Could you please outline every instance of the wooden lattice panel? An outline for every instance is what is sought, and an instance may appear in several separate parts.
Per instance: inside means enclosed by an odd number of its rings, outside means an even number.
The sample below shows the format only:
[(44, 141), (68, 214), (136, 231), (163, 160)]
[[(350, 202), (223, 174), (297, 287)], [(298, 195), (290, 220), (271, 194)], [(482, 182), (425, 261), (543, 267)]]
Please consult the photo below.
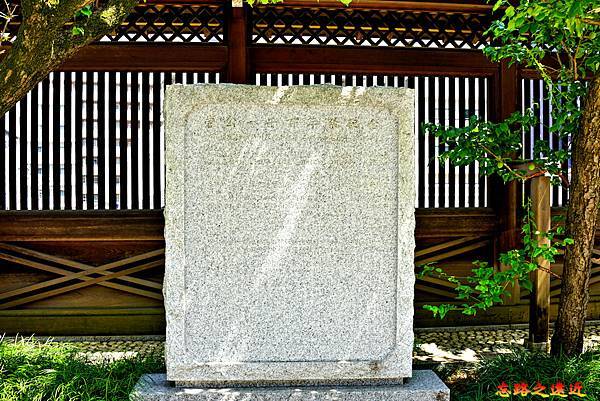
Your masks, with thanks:
[[(209, 43), (223, 43), (225, 38), (225, 9), (223, 5), (217, 4), (173, 4), (141, 3), (133, 11), (115, 32), (102, 38), (101, 41), (122, 42), (186, 42)], [(17, 17), (9, 22), (8, 33), (13, 36), (17, 33), (21, 22), (20, 9), (17, 9)], [(6, 5), (0, 1), (0, 12), (6, 13)], [(66, 31), (71, 26), (72, 22), (66, 25)]]
[[(417, 266), (417, 271), (421, 271), (421, 266), (432, 263), (439, 263), (439, 266), (448, 270), (448, 261), (453, 261), (449, 266), (455, 268), (457, 263), (464, 266), (465, 271), (471, 270), (471, 261), (479, 259), (482, 253), (488, 253), (491, 257), (491, 252), (490, 247), (493, 240), (487, 236), (466, 236), (433, 243), (425, 246), (419, 246), (415, 253), (415, 266)], [(431, 276), (427, 276), (422, 278), (418, 278), (415, 284), (415, 289), (437, 301), (450, 302), (456, 301), (455, 285), (445, 280)], [(457, 274), (453, 270), (448, 274)], [(489, 257), (482, 259), (487, 260)]]
[(477, 14), (435, 12), (379, 10), (360, 10), (348, 8), (307, 8), (272, 6), (265, 6), (252, 8), (251, 25), (252, 43), (281, 44), (344, 45), (449, 48), (481, 48), (486, 42), (485, 32), (492, 18), (486, 13)]
[[(590, 296), (597, 297), (600, 293), (600, 242), (596, 241), (595, 246), (592, 252), (590, 277), (589, 288)], [(551, 296), (553, 302), (558, 302), (560, 296), (561, 284), (561, 280), (558, 278), (553, 276), (551, 279)], [(560, 257), (557, 261), (557, 263), (552, 266), (552, 270), (559, 275), (562, 275), (564, 258)], [(522, 292), (522, 296), (526, 296), (526, 292)]]
[(122, 258), (98, 265), (94, 265), (69, 258), (59, 256), (14, 244), (0, 242), (0, 261), (25, 268), (53, 275), (51, 278), (31, 284), (14, 288), (0, 292), (0, 310), (12, 309), (35, 302), (80, 290), (93, 286), (100, 286), (126, 293), (162, 301), (162, 283), (137, 276), (135, 274), (164, 266), (164, 248), (157, 249)]
[(220, 43), (224, 41), (225, 23), (225, 15), (224, 6), (215, 4), (207, 5), (198, 4), (188, 5), (141, 4), (137, 6), (117, 30), (116, 32), (104, 38), (103, 41), (150, 42), (179, 42)]

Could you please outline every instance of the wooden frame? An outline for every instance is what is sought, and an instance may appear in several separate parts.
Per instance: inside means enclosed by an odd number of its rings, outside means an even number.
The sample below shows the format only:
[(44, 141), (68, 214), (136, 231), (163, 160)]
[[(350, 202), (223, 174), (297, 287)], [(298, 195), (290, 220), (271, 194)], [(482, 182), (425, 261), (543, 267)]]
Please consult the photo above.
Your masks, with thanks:
[[(0, 211), (0, 266), (5, 267), (0, 285), (0, 327), (9, 332), (52, 334), (136, 334), (161, 332), (165, 326), (162, 311), (161, 277), (164, 260), (163, 219), (161, 210), (109, 210), (105, 211)], [(213, 0), (172, 0), (167, 3), (185, 6), (202, 4), (225, 5), (223, 19), (224, 39), (218, 43), (103, 42), (88, 46), (62, 65), (59, 71), (76, 71), (75, 86), (80, 82), (79, 73), (88, 71), (174, 73), (196, 71), (220, 73), (223, 81), (237, 83), (252, 83), (254, 74), (282, 73), (299, 74), (308, 73), (423, 76), (486, 77), (491, 83), (489, 97), (493, 102), (489, 117), (493, 120), (500, 120), (520, 109), (519, 84), (521, 78), (536, 78), (530, 70), (502, 63), (492, 63), (478, 50), (468, 49), (355, 46), (272, 45), (252, 43), (249, 7), (232, 8), (229, 2)], [(518, 185), (494, 181), (490, 208), (448, 209), (417, 209), (417, 241), (416, 264), (442, 261), (458, 271), (468, 272), (472, 259), (495, 260), (498, 253), (518, 246)], [(462, 323), (513, 323), (527, 321), (525, 293), (516, 287), (509, 305), (494, 309), (471, 322), (451, 318), (443, 322), (434, 321), (420, 310), (420, 304), (453, 301), (453, 285), (431, 278), (417, 281), (417, 326)], [(423, 1), (381, 0), (354, 0), (349, 9), (370, 10), (461, 13), (489, 13), (492, 6), (483, 0)], [(285, 7), (331, 8), (340, 6), (337, 0), (322, 0), (317, 5), (311, 0), (286, 0)], [(590, 310), (593, 317), (600, 317), (600, 294), (593, 296)], [(595, 265), (592, 285), (600, 284), (600, 267)], [(550, 291), (554, 303), (559, 292), (554, 281)], [(149, 5), (165, 5), (163, 0), (148, 0)], [(115, 132), (110, 132), (110, 140), (116, 142)], [(109, 94), (109, 103), (114, 101), (115, 93)]]

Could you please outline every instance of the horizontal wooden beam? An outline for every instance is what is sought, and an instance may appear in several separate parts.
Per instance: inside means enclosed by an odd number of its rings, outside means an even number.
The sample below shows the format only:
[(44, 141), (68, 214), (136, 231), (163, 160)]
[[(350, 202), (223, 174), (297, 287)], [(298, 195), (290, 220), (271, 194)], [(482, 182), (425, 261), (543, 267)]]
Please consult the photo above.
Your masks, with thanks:
[(471, 236), (480, 237), (491, 236), (495, 234), (497, 227), (497, 218), (491, 208), (420, 208), (416, 210), (416, 228), (415, 233), (417, 238), (456, 237), (462, 237)]
[[(447, 12), (472, 13), (479, 12), (490, 12), (494, 4), (489, 4), (484, 0), (454, 0), (445, 2), (439, 1), (415, 1), (393, 0), (353, 0), (347, 8), (361, 9), (393, 10)], [(331, 8), (345, 8), (339, 0), (285, 0), (283, 4), (279, 4), (278, 7), (308, 7)]]
[[(91, 210), (89, 211), (0, 211), (0, 241), (130, 241), (134, 240), (147, 241), (163, 241), (164, 220), (162, 210)], [(485, 237), (497, 234), (497, 218), (492, 208), (417, 208), (416, 213), (416, 238)], [(562, 209), (554, 209), (552, 214), (560, 214)]]
[(250, 62), (253, 73), (344, 73), (418, 75), (491, 76), (497, 71), (498, 66), (487, 59), (481, 51), (473, 50), (406, 48), (342, 46), (295, 46), (256, 45), (249, 48)]
[(92, 210), (88, 211), (0, 211), (0, 241), (130, 241), (163, 240), (164, 219), (161, 210), (137, 211), (117, 210), (105, 211)]
[[(15, 241), (130, 241), (134, 240), (147, 241), (163, 241), (164, 220), (162, 210), (112, 210), (108, 211), (90, 210), (88, 211), (0, 211), (0, 241), (10, 242)], [(496, 220), (493, 211), (487, 208), (453, 208), (447, 209), (437, 208), (435, 209), (417, 209), (416, 214), (417, 227), (416, 232), (417, 238), (438, 237), (492, 236), (496, 227)]]
[(225, 69), (227, 61), (227, 46), (200, 44), (160, 43), (138, 43), (134, 44), (112, 43), (96, 44), (87, 46), (58, 68), (63, 71), (163, 71), (184, 72), (188, 71), (219, 72)]
[(4, 310), (0, 311), (0, 328), (9, 335), (19, 334), (24, 335), (29, 334), (56, 335), (139, 335), (164, 333), (165, 325), (164, 309), (160, 307), (153, 308), (59, 308)]
[[(498, 68), (497, 64), (490, 62), (479, 50), (436, 49), (345, 46), (256, 45), (248, 48), (251, 73), (349, 73), (414, 75), (493, 76)], [(161, 71), (184, 72), (188, 71), (219, 72), (226, 71), (228, 56), (228, 47), (219, 45), (168, 43), (107, 43), (88, 45), (58, 68), (63, 71)]]
[[(440, 1), (418, 1), (396, 0), (354, 0), (347, 6), (348, 8), (363, 9), (398, 10), (421, 11), (465, 12), (463, 13), (482, 12), (487, 12), (492, 10), (493, 5), (485, 0), (462, 0)], [(346, 8), (339, 0), (285, 0), (285, 2), (276, 6), (295, 7), (328, 8)], [(218, 0), (147, 0), (146, 4), (160, 4), (164, 5), (168, 4), (185, 5), (212, 4), (226, 4), (226, 1)], [(266, 8), (273, 5), (265, 5)]]

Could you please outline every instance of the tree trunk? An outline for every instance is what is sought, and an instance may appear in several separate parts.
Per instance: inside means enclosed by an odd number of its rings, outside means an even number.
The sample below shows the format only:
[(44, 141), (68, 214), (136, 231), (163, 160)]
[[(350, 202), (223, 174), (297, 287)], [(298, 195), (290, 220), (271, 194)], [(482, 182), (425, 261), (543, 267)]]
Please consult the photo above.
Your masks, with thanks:
[(3, 115), (22, 98), (39, 82), (50, 72), (59, 65), (60, 59), (53, 58), (53, 43), (60, 27), (49, 26), (48, 21), (39, 15), (35, 14), (29, 17), (28, 23), (24, 23), (19, 32), (15, 41), (6, 53), (4, 58), (0, 64), (0, 115)]
[(600, 200), (600, 75), (597, 74), (591, 81), (588, 94), (585, 103), (579, 132), (574, 139), (572, 147), (572, 182), (567, 212), (566, 229), (567, 235), (574, 240), (574, 244), (566, 248), (560, 300), (557, 319), (551, 345), (552, 354), (576, 355), (583, 351), (583, 338), (588, 299), (592, 252), (594, 244)]

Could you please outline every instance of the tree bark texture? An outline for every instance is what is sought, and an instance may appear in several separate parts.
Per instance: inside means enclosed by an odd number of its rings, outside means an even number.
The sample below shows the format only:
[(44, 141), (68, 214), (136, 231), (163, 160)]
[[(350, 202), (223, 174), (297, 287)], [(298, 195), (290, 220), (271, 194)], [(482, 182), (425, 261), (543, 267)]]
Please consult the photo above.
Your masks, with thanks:
[(585, 101), (580, 129), (572, 143), (572, 184), (570, 190), (570, 197), (567, 211), (566, 230), (567, 235), (574, 240), (574, 244), (567, 247), (564, 266), (558, 315), (551, 344), (552, 354), (575, 355), (583, 351), (583, 339), (589, 292), (588, 288), (591, 271), (591, 262), (598, 217), (600, 198), (600, 77), (598, 73), (590, 83), (589, 91)]
[(137, 3), (137, 0), (109, 0), (104, 6), (95, 10), (91, 16), (75, 23), (83, 29), (83, 34), (73, 35), (70, 28), (64, 24), (72, 21), (76, 12), (94, 0), (61, 0), (57, 2), (46, 2), (30, 0), (21, 0), (22, 22), (14, 42), (8, 49), (0, 63), (0, 115), (4, 115), (39, 82), (85, 45), (110, 32), (122, 22)]

